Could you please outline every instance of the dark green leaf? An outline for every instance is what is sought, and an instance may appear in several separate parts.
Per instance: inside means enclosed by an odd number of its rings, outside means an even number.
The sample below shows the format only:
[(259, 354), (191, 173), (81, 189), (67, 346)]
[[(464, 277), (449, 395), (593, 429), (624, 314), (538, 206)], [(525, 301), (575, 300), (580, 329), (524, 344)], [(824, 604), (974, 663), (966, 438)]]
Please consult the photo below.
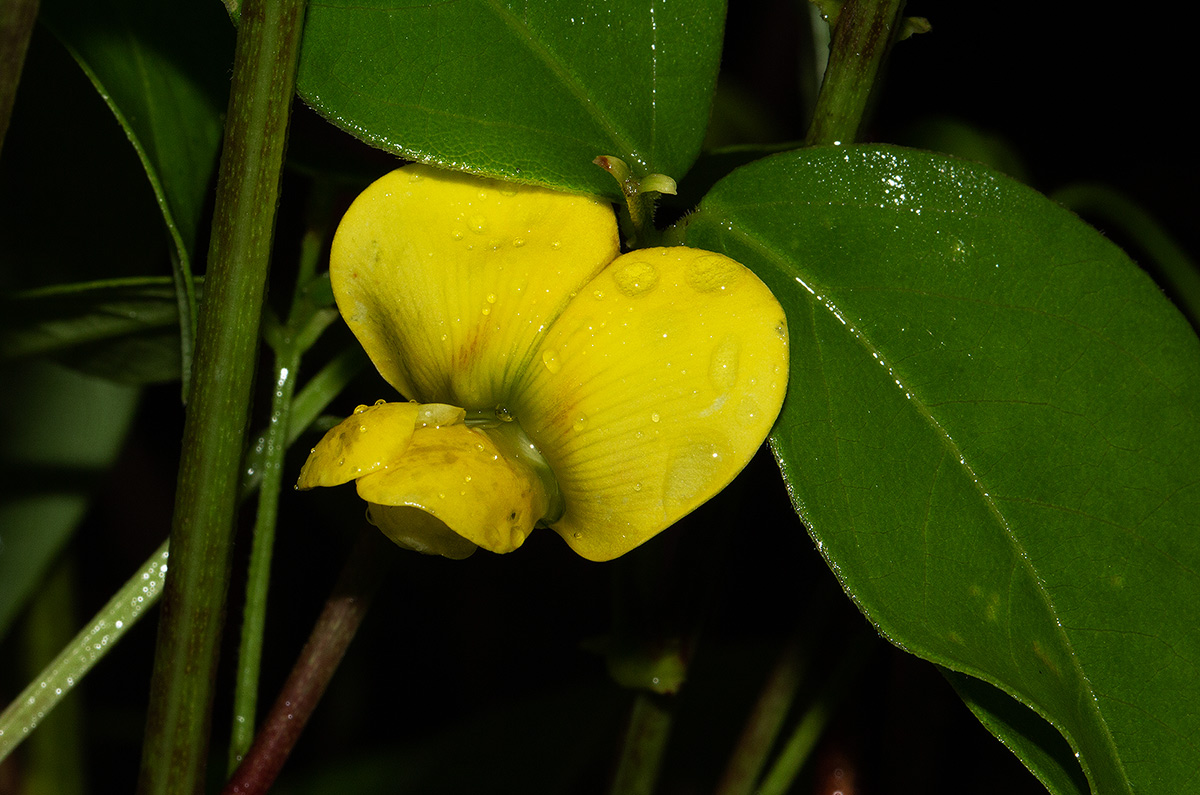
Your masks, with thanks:
[(136, 384), (170, 381), (180, 378), (178, 309), (175, 290), (168, 278), (137, 278), (69, 285), (32, 291), (0, 299), (0, 363), (37, 356), (48, 357), (86, 373), (123, 383)]
[(42, 17), (71, 52), (123, 126), (146, 170), (173, 243), (182, 325), (181, 354), (188, 372), (195, 329), (195, 301), (192, 292), (192, 262), (197, 259), (198, 231), (219, 148), (228, 93), (233, 34), (225, 14), (216, 3), (160, 3), (153, 0), (43, 0)]
[(4, 475), (0, 491), (0, 637), (4, 636), (85, 513), (92, 492), (102, 474), (115, 457), (131, 421), (137, 398), (136, 389), (87, 377), (42, 361), (3, 369), (4, 390), (0, 390), (0, 472)]
[(1089, 790), (1087, 781), (1069, 746), (1053, 727), (1031, 710), (997, 689), (978, 679), (942, 669), (943, 674), (976, 717), (996, 736), (1002, 738), (1038, 777), (1054, 795), (1085, 795)]
[(1097, 793), (1194, 791), (1200, 777), (1200, 638), (1193, 608), (1200, 599), (1200, 346), (1183, 317), (1118, 248), (1052, 201), (981, 166), (906, 149), (852, 147), (803, 151), (769, 158), (736, 171), (714, 188), (686, 229), (689, 244), (726, 252), (756, 270), (775, 290), (788, 314), (792, 343), (791, 388), (772, 441), (798, 511), (847, 592), (882, 633), (898, 645), (945, 667), (989, 682), (1046, 718), (1071, 743)]
[(404, 157), (498, 177), (617, 197), (617, 183), (591, 162), (598, 155), (614, 155), (627, 161), (639, 176), (656, 171), (680, 179), (696, 158), (704, 134), (719, 61), (725, 6), (723, 0), (667, 3), (662, 0), (618, 0), (588, 4), (470, 0), (453, 3), (415, 4), (398, 0), (333, 0), (310, 6), (299, 75), (299, 92), (314, 108), (352, 134)]

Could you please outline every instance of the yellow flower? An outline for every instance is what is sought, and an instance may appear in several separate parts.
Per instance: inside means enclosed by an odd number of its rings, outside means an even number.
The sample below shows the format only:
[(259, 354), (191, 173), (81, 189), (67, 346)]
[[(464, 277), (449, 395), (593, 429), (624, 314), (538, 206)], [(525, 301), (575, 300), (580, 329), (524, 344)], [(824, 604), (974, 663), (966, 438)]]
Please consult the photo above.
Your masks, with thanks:
[(365, 405), (321, 439), (301, 472), (299, 489), (355, 482), (373, 523), (402, 546), (459, 559), (479, 546), (499, 554), (518, 548), (538, 522), (553, 529), (579, 554), (594, 561), (612, 559), (643, 543), (719, 492), (744, 467), (770, 430), (782, 404), (787, 375), (787, 334), (784, 313), (766, 286), (744, 266), (722, 255), (683, 247), (644, 249), (621, 255), (612, 206), (595, 199), (493, 181), (413, 165), (392, 172), (371, 185), (350, 207), (333, 240), (329, 274), (340, 311), (385, 380), (413, 402)]

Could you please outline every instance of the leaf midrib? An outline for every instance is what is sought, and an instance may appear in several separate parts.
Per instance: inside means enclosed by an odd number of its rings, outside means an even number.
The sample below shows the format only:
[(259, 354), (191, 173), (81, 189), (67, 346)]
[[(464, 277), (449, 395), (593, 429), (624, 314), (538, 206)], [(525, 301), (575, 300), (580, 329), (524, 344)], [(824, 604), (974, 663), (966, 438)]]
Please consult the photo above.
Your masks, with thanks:
[[(1034, 584), (1037, 592), (1054, 624), (1053, 632), (1059, 637), (1069, 655), (1077, 680), (1086, 692), (1087, 710), (1103, 733), (1104, 740), (1126, 792), (1133, 792), (1110, 728), (1099, 707), (1094, 688), (1082, 669), (1075, 648), (1062, 623), (1050, 595), (1046, 590), (1023, 545), (1015, 535), (995, 501), (983, 490), (978, 477), (953, 439), (936, 419), (916, 391), (902, 384), (902, 379), (896, 377), (901, 389), (913, 396), (906, 404), (913, 406), (929, 427), (936, 433), (945, 449), (958, 460), (978, 495)], [(747, 226), (728, 208), (710, 198), (705, 203), (703, 211), (712, 217), (714, 225), (722, 229), (722, 234), (730, 236), (756, 252), (768, 263), (790, 281), (803, 272), (766, 243), (747, 231)], [(841, 310), (820, 290), (810, 284), (815, 293), (808, 298), (816, 311), (823, 310), (837, 318)], [(877, 347), (861, 332), (851, 335), (860, 345), (872, 362), (876, 361), (870, 354), (877, 353), (881, 362), (888, 361)], [(1058, 722), (1035, 705), (1027, 705), (1054, 725)], [(886, 365), (890, 374), (897, 376), (891, 366)]]

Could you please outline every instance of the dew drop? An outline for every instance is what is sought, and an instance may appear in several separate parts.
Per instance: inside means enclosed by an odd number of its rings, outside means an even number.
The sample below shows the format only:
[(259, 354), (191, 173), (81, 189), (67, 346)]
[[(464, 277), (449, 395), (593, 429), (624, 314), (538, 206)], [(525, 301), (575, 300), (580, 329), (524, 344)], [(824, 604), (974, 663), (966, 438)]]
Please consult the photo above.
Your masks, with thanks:
[(573, 534), (573, 538), (579, 540), (577, 539), (582, 539), (583, 535), (581, 532), (574, 532)]
[(361, 414), (368, 410), (368, 406), (359, 404), (354, 410), (354, 414)]
[(734, 335), (727, 335), (717, 345), (712, 352), (709, 369), (709, 381), (717, 392), (723, 394), (729, 392), (736, 384), (740, 349), (740, 343)]
[(653, 412), (651, 416), (651, 421), (657, 424), (660, 420), (660, 416), (657, 412)]
[(689, 285), (698, 292), (729, 292), (743, 276), (743, 269), (738, 263), (724, 256), (709, 254), (697, 258), (691, 265), (686, 274), (686, 279)]
[(481, 313), (485, 316), (486, 316), (490, 315), (491, 311), (491, 307), (489, 306), (484, 306), (481, 311)]
[(409, 181), (413, 183), (420, 181), (424, 177), (418, 172), (412, 172), (409, 176)]
[(633, 490), (636, 492), (640, 492), (642, 489), (642, 485), (639, 481), (633, 485)]
[(495, 412), (498, 419), (504, 422), (510, 422), (514, 419), (508, 409), (503, 405), (496, 405)]
[(556, 352), (552, 350), (545, 350), (542, 355), (542, 361), (548, 371), (552, 374), (557, 374), (561, 369), (561, 363)]
[(386, 404), (386, 400), (381, 398), (376, 401), (375, 401), (373, 405), (378, 406)]
[(472, 231), (477, 234), (481, 234), (486, 230), (487, 224), (486, 219), (481, 215), (476, 215), (471, 218), (469, 222), (469, 226)]
[(344, 466), (345, 462), (345, 458), (340, 458), (337, 462), (337, 466)]
[(575, 421), (572, 426), (573, 430), (577, 433), (581, 432), (585, 429), (587, 419), (585, 415), (580, 415)]
[(657, 285), (659, 278), (658, 272), (650, 263), (642, 261), (633, 261), (624, 265), (612, 275), (618, 288), (628, 297), (639, 297), (649, 292)]
[(452, 239), (456, 241), (462, 240), (465, 236), (465, 232), (459, 229), (455, 229), (451, 234)]
[(558, 250), (561, 246), (560, 241), (552, 241), (549, 247), (553, 250)]
[(358, 431), (361, 433), (365, 433), (367, 430), (367, 426), (363, 425), (358, 426)]
[(512, 242), (513, 248), (520, 248), (524, 246), (527, 242), (522, 238), (515, 238)]
[(494, 294), (490, 293), (486, 296), (486, 301), (491, 304), (496, 303), (498, 297)]
[(668, 465), (664, 485), (664, 502), (669, 506), (690, 503), (712, 488), (720, 476), (722, 468), (721, 448), (713, 442), (697, 442), (683, 448), (674, 455)]

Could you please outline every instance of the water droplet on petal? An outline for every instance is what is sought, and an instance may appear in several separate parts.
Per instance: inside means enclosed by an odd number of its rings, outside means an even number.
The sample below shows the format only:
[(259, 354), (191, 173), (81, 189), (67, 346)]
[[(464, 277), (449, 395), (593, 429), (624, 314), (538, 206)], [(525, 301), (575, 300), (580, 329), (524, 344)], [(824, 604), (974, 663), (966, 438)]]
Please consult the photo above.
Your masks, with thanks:
[(742, 265), (726, 257), (714, 254), (698, 257), (692, 264), (686, 273), (686, 280), (691, 287), (699, 292), (730, 291), (744, 275)]
[(360, 425), (358, 429), (359, 433), (365, 433), (367, 430), (367, 426), (363, 425)]
[(674, 455), (668, 465), (664, 486), (664, 500), (668, 505), (688, 503), (694, 500), (703, 492), (713, 486), (721, 471), (722, 454), (720, 446), (711, 442), (697, 442), (684, 447)]
[(381, 398), (376, 401), (375, 401), (374, 405), (377, 406), (384, 405), (386, 402), (386, 400)]
[(639, 481), (633, 485), (633, 490), (636, 492), (640, 492), (642, 489), (642, 485)]
[(465, 237), (465, 233), (462, 229), (457, 229), (452, 231), (451, 236), (453, 240), (457, 241), (461, 240)]
[(486, 297), (486, 302), (493, 304), (497, 302), (497, 295), (490, 293)]
[(660, 416), (657, 412), (653, 412), (651, 416), (651, 421), (657, 424), (660, 420)]
[(481, 215), (477, 215), (470, 218), (469, 225), (470, 229), (477, 234), (481, 234), (486, 230), (487, 224), (486, 219)]
[(578, 433), (583, 431), (586, 425), (586, 421), (587, 419), (585, 415), (580, 415), (575, 421), (572, 426), (573, 430)]
[(628, 297), (636, 297), (646, 294), (658, 284), (659, 276), (655, 267), (647, 262), (636, 260), (623, 265), (613, 274), (613, 278), (618, 288)]
[(709, 374), (710, 383), (721, 394), (729, 392), (736, 384), (740, 349), (740, 343), (734, 335), (728, 335), (717, 344), (712, 353), (710, 361)]
[(354, 414), (361, 414), (369, 408), (365, 405), (360, 404), (354, 409)]
[(555, 241), (551, 242), (550, 247), (553, 250), (558, 250), (562, 244), (558, 241)]
[(542, 361), (548, 371), (552, 374), (557, 374), (561, 369), (561, 363), (556, 352), (552, 350), (545, 350), (542, 355)]
[(527, 242), (522, 238), (515, 238), (512, 242), (513, 247), (520, 248), (524, 246)]

